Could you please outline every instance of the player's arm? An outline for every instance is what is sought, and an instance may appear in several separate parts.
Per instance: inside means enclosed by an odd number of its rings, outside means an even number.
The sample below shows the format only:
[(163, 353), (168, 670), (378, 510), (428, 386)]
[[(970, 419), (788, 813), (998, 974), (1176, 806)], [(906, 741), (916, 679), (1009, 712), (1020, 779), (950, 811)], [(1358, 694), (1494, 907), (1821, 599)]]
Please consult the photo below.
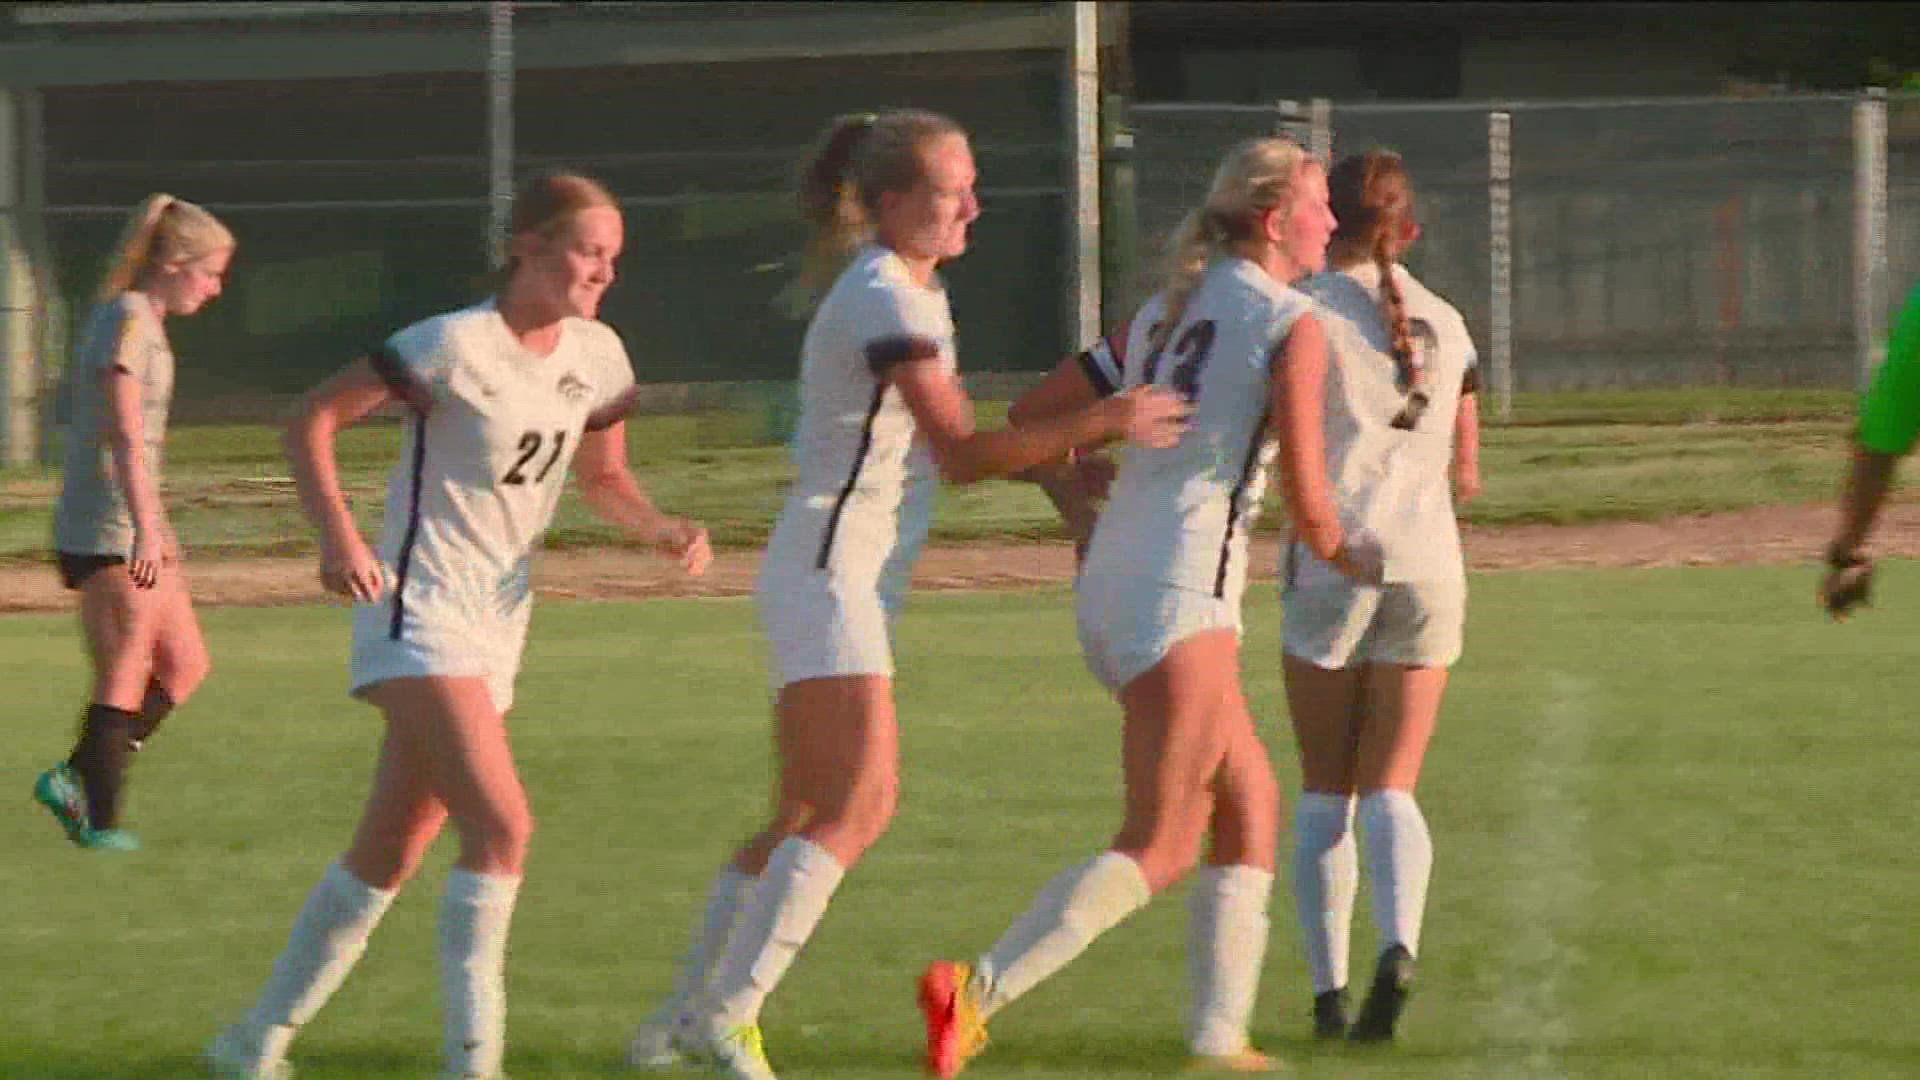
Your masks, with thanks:
[(1345, 533), (1332, 492), (1325, 455), (1324, 415), (1328, 357), (1324, 329), (1311, 314), (1299, 316), (1270, 357), (1270, 407), (1280, 446), (1283, 496), (1297, 537), (1318, 557), (1358, 581), (1377, 582), (1381, 576), (1381, 554), (1373, 544), (1353, 542)]
[(361, 358), (327, 380), (304, 396), (283, 432), (283, 442), (304, 511), (319, 532), (321, 544), (321, 581), (327, 591), (366, 603), (377, 600), (386, 590), (382, 565), (362, 538), (340, 484), (335, 445), (337, 433), (356, 423), (398, 396), (370, 358)]
[(168, 555), (170, 530), (160, 495), (146, 464), (142, 381), (135, 373), (133, 352), (141, 347), (124, 332), (112, 363), (98, 372), (107, 393), (106, 435), (114, 478), (125, 499), (133, 529), (133, 542), (128, 561), (128, 571), (136, 587), (152, 588)]
[(663, 513), (632, 474), (628, 458), (624, 419), (601, 425), (590, 425), (583, 434), (573, 465), (578, 488), (586, 504), (601, 518), (620, 527), (681, 562), (690, 575), (703, 575), (712, 558), (707, 531), (695, 522)]
[(1176, 396), (1154, 387), (1138, 387), (1069, 413), (999, 430), (981, 431), (975, 428), (973, 404), (955, 375), (941, 365), (936, 343), (925, 339), (903, 339), (870, 345), (867, 356), (874, 375), (895, 385), (929, 443), (944, 480), (965, 485), (993, 477), (1015, 475), (1038, 463), (1061, 458), (1075, 447), (1120, 439), (1146, 446), (1167, 447), (1177, 443), (1190, 407)]
[(1470, 366), (1463, 377), (1454, 423), (1452, 469), (1454, 493), (1458, 501), (1465, 502), (1477, 497), (1482, 491), (1479, 463), (1480, 453), (1480, 428), (1478, 412), (1479, 386), (1477, 366)]
[[(1118, 388), (1118, 369), (1106, 340), (1063, 361), (1040, 382), (1019, 397), (1009, 408), (1008, 421), (1015, 426), (1072, 414), (1114, 394)], [(1076, 558), (1083, 558), (1112, 474), (1112, 462), (1102, 455), (1087, 454), (1087, 447), (1076, 447), (1064, 456), (1029, 467), (1017, 476), (1039, 486), (1054, 506), (1075, 542)]]
[(1911, 452), (1920, 434), (1920, 289), (1909, 296), (1890, 337), (1887, 356), (1862, 400), (1854, 444), (1843, 483), (1838, 529), (1826, 552), (1827, 571), (1820, 589), (1821, 601), (1836, 618), (1843, 617), (1850, 608), (1867, 600), (1873, 567), (1862, 551), (1891, 487), (1899, 459)]

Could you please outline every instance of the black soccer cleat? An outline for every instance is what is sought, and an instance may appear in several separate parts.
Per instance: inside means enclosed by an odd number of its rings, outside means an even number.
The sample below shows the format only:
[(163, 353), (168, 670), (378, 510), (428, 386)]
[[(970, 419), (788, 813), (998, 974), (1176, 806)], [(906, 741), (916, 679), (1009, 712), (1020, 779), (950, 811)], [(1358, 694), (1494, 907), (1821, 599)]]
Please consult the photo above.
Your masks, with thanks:
[(1336, 1040), (1345, 1038), (1349, 1028), (1348, 1009), (1348, 993), (1344, 987), (1315, 995), (1313, 1006), (1313, 1030), (1315, 1038), (1323, 1040)]
[(1347, 1034), (1349, 1041), (1360, 1043), (1384, 1043), (1393, 1041), (1397, 1022), (1411, 992), (1416, 962), (1404, 946), (1396, 944), (1383, 951), (1379, 959), (1374, 980), (1358, 1017)]

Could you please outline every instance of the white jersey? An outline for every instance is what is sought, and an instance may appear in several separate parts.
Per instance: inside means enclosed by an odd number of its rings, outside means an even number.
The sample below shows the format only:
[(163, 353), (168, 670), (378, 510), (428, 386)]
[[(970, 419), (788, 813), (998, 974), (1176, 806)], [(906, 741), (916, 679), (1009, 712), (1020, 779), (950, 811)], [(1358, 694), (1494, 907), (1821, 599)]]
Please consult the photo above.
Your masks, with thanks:
[(903, 587), (930, 523), (938, 476), (925, 442), (917, 440), (915, 419), (888, 377), (892, 366), (904, 360), (935, 359), (949, 371), (955, 369), (954, 330), (945, 288), (915, 283), (897, 254), (872, 244), (859, 251), (821, 303), (805, 334), (800, 379), (801, 412), (793, 456), (797, 475), (769, 545), (766, 562), (782, 574), (825, 572), (842, 579), (878, 582), (884, 577)]
[[(1303, 286), (1318, 303), (1330, 348), (1325, 423), (1329, 475), (1345, 528), (1370, 530), (1383, 547), (1386, 581), (1420, 581), (1461, 577), (1464, 569), (1449, 474), (1460, 397), (1477, 385), (1477, 355), (1461, 314), (1402, 267), (1393, 268), (1409, 316), (1415, 367), (1428, 403), (1408, 428), (1410, 391), (1391, 354), (1391, 332), (1381, 307), (1378, 269), (1369, 262), (1347, 270), (1318, 273)], [(1338, 572), (1310, 558), (1302, 571), (1312, 578)]]
[(1164, 449), (1127, 448), (1093, 537), (1083, 573), (1088, 577), (1109, 574), (1208, 593), (1237, 601), (1245, 584), (1247, 536), (1257, 516), (1274, 450), (1267, 432), (1273, 353), (1299, 317), (1312, 309), (1308, 298), (1274, 279), (1249, 260), (1220, 257), (1209, 266), (1180, 319), (1156, 350), (1148, 340), (1164, 309), (1162, 298), (1151, 299), (1131, 322), (1119, 358), (1105, 344), (1088, 351), (1084, 363), (1097, 388), (1109, 392), (1145, 383), (1166, 386), (1184, 395), (1195, 407), (1178, 445)]
[(534, 547), (550, 523), (582, 432), (602, 429), (625, 417), (637, 394), (629, 359), (616, 332), (598, 321), (573, 317), (563, 321), (557, 347), (544, 357), (525, 350), (490, 301), (414, 324), (393, 335), (373, 357), (374, 367), (411, 408), (401, 458), (389, 478), (380, 554), (393, 573), (388, 635), (398, 641), (411, 617), (477, 624), (522, 606), (530, 595), (530, 569)]

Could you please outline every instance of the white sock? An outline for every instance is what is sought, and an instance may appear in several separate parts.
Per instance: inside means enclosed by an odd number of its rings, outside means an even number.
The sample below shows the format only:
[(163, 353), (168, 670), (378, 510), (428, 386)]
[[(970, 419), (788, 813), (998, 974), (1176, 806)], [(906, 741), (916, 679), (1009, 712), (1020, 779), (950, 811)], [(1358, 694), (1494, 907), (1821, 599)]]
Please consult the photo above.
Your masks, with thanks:
[(288, 941), (246, 1022), (252, 1037), (260, 1042), (265, 1055), (276, 1058), (284, 1049), (294, 1030), (312, 1018), (340, 986), (364, 952), (369, 937), (398, 893), (367, 886), (337, 861), (330, 865), (309, 895), (290, 932)]
[(796, 836), (783, 840), (773, 853), (739, 917), (738, 924), (717, 961), (709, 993), (710, 1015), (706, 1017), (717, 1034), (757, 1022), (761, 1007), (816, 928), (845, 871), (832, 855), (815, 843)]
[(1043, 888), (1031, 906), (978, 962), (974, 976), (981, 991), (982, 1012), (989, 1017), (1081, 954), (1097, 937), (1149, 902), (1152, 892), (1137, 863), (1129, 857), (1110, 850), (1059, 874)]
[(1404, 945), (1411, 954), (1418, 956), (1420, 935), (1434, 852), (1427, 824), (1415, 799), (1410, 792), (1388, 789), (1371, 793), (1360, 800), (1359, 816), (1366, 840), (1366, 856), (1373, 900), (1372, 907), (1383, 950), (1395, 944)]
[(1316, 995), (1347, 987), (1350, 934), (1358, 881), (1358, 857), (1352, 830), (1354, 802), (1351, 796), (1307, 791), (1301, 795), (1295, 814), (1294, 891)]
[(1249, 1047), (1249, 1027), (1269, 936), (1268, 906), (1274, 878), (1273, 873), (1246, 865), (1208, 866), (1200, 872), (1189, 899), (1190, 917), (1188, 951), (1191, 1004), (1188, 1033), (1190, 1049), (1197, 1055), (1222, 1056), (1240, 1053)]
[(716, 965), (750, 898), (758, 879), (741, 872), (729, 864), (716, 875), (709, 888), (704, 909), (676, 972), (670, 995), (653, 1014), (652, 1023), (668, 1024), (694, 1006), (711, 981)]
[(438, 926), (445, 1059), (448, 1071), (454, 1075), (492, 1077), (498, 1075), (504, 1054), (506, 1003), (504, 971), (508, 933), (521, 877), (481, 874), (455, 867), (448, 875)]

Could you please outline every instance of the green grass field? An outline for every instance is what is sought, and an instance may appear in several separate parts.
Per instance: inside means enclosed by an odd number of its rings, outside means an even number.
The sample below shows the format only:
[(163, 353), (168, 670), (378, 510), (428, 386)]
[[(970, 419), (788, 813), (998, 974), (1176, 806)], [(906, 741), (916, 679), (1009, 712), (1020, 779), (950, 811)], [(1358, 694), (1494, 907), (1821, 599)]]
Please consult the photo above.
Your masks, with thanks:
[[(1421, 793), (1439, 848), (1419, 991), (1395, 1050), (1318, 1049), (1304, 1039), (1309, 990), (1287, 895), (1277, 897), (1256, 1036), (1307, 1078), (1870, 1078), (1920, 1076), (1913, 896), (1913, 644), (1920, 636), (1920, 569), (1897, 561), (1884, 568), (1882, 607), (1839, 627), (1816, 616), (1806, 568), (1546, 572), (1475, 577), (1468, 642)], [(319, 607), (206, 611), (216, 672), (138, 764), (131, 812), (148, 850), (122, 858), (73, 851), (26, 795), (33, 775), (65, 750), (86, 677), (70, 615), (0, 619), (0, 678), (9, 689), (0, 738), (13, 796), (0, 801), (0, 1077), (39, 1080), (188, 1077), (202, 1043), (251, 998), (312, 881), (345, 840), (368, 777), (377, 719), (344, 697), (345, 613)], [(544, 603), (538, 613), (515, 722), (518, 753), (541, 823), (512, 944), (510, 1070), (518, 1080), (612, 1077), (630, 1026), (663, 989), (710, 872), (765, 804), (769, 743), (758, 642), (748, 602)], [(765, 1017), (770, 1051), (785, 1077), (912, 1077), (919, 1030), (910, 988), (925, 961), (983, 949), (1057, 868), (1099, 847), (1117, 820), (1116, 713), (1080, 667), (1064, 592), (919, 596), (901, 623), (904, 803), (895, 829), (850, 880)], [(1149, 1077), (1180, 1065), (1184, 906), (1176, 891), (1106, 937), (1085, 958), (1005, 1013), (970, 1077)], [(425, 1077), (438, 1066), (432, 922), (450, 841), (381, 927), (368, 958), (296, 1048), (307, 1080)], [(1273, 594), (1249, 594), (1248, 685), (1283, 777), (1296, 776), (1280, 703)], [(1369, 969), (1371, 930), (1356, 941), (1357, 970)]]
[[(1473, 524), (1634, 520), (1830, 498), (1836, 489), (1852, 398), (1832, 392), (1698, 392), (1555, 395), (1521, 399), (1515, 410), (1523, 423), (1487, 426), (1483, 461), (1487, 491), (1464, 515)], [(197, 555), (302, 554), (312, 550), (313, 538), (294, 501), (275, 431), (256, 425), (184, 427), (170, 434), (167, 503), (182, 541)], [(784, 447), (759, 444), (758, 418), (747, 412), (639, 417), (629, 424), (631, 455), (637, 472), (663, 506), (702, 519), (722, 546), (758, 547), (769, 533), (791, 473)], [(937, 541), (1060, 536), (1053, 510), (1032, 485), (992, 483), (943, 493), (933, 533)], [(59, 474), (37, 469), (0, 470), (0, 560), (45, 559)], [(376, 422), (343, 434), (339, 452), (344, 483), (369, 529), (377, 526), (386, 475), (398, 457), (399, 425)], [(547, 542), (553, 547), (619, 543), (618, 532), (595, 521), (577, 500), (567, 498)], [(1005, 404), (983, 404), (982, 423), (1000, 424)], [(1277, 528), (1279, 514), (1268, 514), (1262, 527)]]

